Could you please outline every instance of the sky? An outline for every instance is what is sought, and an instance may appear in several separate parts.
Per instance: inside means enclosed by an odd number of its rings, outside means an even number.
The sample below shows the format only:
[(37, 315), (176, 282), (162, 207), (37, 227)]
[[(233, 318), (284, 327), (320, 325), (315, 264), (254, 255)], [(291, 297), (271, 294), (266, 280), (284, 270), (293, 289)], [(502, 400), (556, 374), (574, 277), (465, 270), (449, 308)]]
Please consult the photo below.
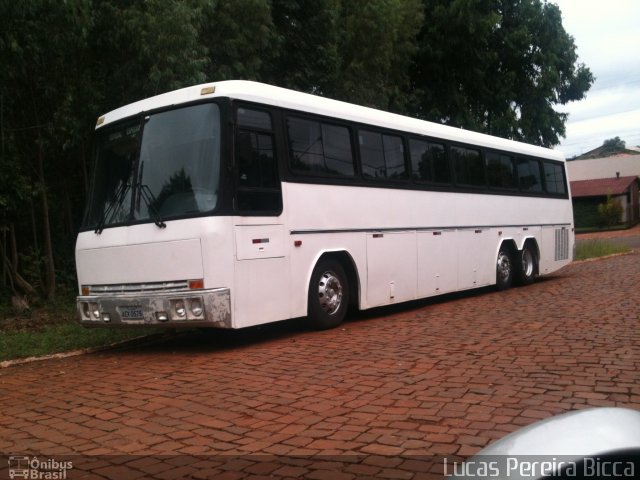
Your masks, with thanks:
[(557, 107), (556, 110), (569, 113), (569, 118), (566, 125), (566, 136), (556, 148), (569, 158), (601, 146), (603, 141), (618, 136), (629, 146), (640, 146), (640, 0), (549, 0), (559, 6), (562, 13), (564, 29), (572, 36), (577, 47), (578, 61), (588, 66), (596, 79), (584, 100)]

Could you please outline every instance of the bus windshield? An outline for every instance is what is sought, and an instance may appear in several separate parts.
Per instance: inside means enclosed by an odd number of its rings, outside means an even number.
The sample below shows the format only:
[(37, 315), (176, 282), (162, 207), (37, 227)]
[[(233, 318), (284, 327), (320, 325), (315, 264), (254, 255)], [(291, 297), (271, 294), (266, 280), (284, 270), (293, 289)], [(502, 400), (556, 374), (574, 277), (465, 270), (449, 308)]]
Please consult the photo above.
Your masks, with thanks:
[(159, 225), (163, 219), (191, 216), (211, 211), (216, 207), (218, 199), (220, 164), (220, 114), (217, 104), (208, 103), (163, 112), (146, 116), (142, 119), (126, 122), (97, 133), (94, 178), (85, 223), (86, 227), (96, 227), (97, 233), (107, 226), (154, 221)]

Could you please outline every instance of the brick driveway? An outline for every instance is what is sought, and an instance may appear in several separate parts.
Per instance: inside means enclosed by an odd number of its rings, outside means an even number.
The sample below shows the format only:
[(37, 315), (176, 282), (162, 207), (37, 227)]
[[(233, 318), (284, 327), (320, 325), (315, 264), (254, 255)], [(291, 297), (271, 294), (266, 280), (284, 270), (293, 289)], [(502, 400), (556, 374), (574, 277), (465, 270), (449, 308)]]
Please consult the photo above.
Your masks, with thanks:
[(307, 332), (293, 321), (210, 339), (191, 334), (146, 347), (29, 364), (0, 370), (0, 454), (82, 455), (94, 458), (76, 457), (79, 470), (99, 478), (300, 478), (432, 478), (425, 473), (443, 469), (433, 455), (465, 457), (519, 427), (561, 412), (592, 406), (623, 406), (640, 409), (640, 253), (574, 264), (532, 286), (499, 293), (488, 289), (364, 314), (333, 331)]

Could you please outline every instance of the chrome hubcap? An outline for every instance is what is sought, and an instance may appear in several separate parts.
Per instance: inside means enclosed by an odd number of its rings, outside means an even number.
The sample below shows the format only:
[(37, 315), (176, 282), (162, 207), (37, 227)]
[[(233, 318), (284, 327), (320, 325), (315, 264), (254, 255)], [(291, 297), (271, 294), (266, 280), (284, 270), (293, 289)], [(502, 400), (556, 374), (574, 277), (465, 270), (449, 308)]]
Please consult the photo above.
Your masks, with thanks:
[(508, 281), (511, 274), (511, 264), (509, 256), (504, 252), (500, 251), (498, 255), (497, 262), (497, 271), (498, 277), (501, 282), (505, 282)]
[(329, 315), (335, 314), (341, 306), (343, 294), (343, 288), (335, 273), (331, 271), (327, 271), (320, 277), (320, 281), (318, 287), (319, 302), (322, 309)]

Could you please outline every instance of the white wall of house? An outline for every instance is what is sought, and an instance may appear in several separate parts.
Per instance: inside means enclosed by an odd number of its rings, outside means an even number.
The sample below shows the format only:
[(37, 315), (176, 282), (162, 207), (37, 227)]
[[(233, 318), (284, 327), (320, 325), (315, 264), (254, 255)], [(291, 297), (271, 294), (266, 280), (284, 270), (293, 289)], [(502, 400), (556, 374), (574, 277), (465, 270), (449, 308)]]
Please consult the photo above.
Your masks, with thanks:
[(610, 178), (616, 177), (618, 171), (620, 176), (640, 176), (640, 155), (628, 155), (623, 155), (592, 159), (570, 161), (566, 163), (568, 175), (570, 181)]

